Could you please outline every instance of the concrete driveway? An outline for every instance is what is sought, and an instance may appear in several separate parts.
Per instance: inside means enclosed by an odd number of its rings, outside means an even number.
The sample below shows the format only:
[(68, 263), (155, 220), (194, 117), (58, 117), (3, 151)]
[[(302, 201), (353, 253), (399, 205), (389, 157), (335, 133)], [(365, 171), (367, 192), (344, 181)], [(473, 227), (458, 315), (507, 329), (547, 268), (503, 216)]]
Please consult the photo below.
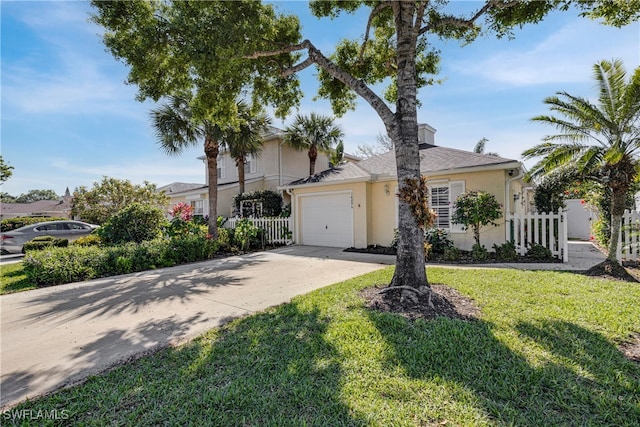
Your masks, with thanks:
[(118, 363), (156, 349), (183, 341), (229, 321), (288, 301), (293, 297), (394, 263), (395, 257), (342, 252), (341, 249), (293, 246), (268, 251), (134, 274), (46, 288), (0, 297), (1, 318), (0, 355), (0, 407), (9, 407), (27, 398), (31, 398), (80, 381), (91, 375), (101, 372)]

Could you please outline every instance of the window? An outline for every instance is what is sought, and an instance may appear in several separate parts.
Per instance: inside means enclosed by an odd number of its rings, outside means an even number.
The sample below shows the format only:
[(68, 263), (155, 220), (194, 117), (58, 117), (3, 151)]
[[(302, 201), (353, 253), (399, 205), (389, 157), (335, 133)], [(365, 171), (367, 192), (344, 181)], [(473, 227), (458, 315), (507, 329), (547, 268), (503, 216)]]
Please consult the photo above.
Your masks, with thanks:
[(435, 220), (434, 227), (442, 229), (450, 229), (450, 212), (449, 185), (443, 186), (433, 186), (429, 188), (430, 198), (430, 207), (435, 211), (437, 216)]
[(195, 200), (190, 202), (190, 205), (193, 210), (193, 214), (197, 216), (204, 216), (204, 200)]
[(250, 155), (247, 155), (245, 159), (244, 170), (245, 174), (255, 173), (256, 171), (256, 160), (253, 155), (249, 154)]
[(455, 200), (464, 192), (464, 181), (452, 181), (445, 183), (435, 183), (429, 186), (430, 206), (437, 214), (434, 226), (441, 229), (447, 229), (454, 233), (459, 232), (464, 232), (461, 224), (451, 224), (450, 220), (453, 212)]
[(226, 177), (226, 170), (225, 166), (224, 157), (220, 156), (218, 156), (217, 161), (217, 175), (218, 179), (222, 179)]

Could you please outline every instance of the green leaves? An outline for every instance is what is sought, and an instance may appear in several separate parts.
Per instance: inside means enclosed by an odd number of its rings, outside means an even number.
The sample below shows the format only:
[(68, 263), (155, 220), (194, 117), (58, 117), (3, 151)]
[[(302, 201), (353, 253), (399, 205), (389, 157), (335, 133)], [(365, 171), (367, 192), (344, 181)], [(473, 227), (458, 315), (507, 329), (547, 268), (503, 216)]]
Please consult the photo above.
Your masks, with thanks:
[(493, 195), (484, 191), (469, 191), (459, 196), (455, 203), (455, 208), (452, 217), (452, 222), (464, 225), (466, 229), (470, 227), (474, 230), (474, 235), (477, 245), (480, 245), (479, 238), (479, 231), (481, 227), (489, 224), (497, 226), (496, 220), (502, 217), (502, 208)]

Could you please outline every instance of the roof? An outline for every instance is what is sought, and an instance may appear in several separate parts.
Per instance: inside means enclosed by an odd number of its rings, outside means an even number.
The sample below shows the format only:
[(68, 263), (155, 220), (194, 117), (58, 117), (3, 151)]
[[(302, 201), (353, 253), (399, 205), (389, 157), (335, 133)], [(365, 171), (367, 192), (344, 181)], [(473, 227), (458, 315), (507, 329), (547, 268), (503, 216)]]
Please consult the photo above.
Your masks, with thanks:
[(50, 213), (54, 213), (58, 212), (61, 214), (66, 214), (71, 209), (71, 205), (69, 201), (59, 200), (42, 200), (30, 203), (7, 203), (3, 202), (1, 205), (1, 213), (3, 217), (9, 215), (26, 215)]
[(206, 184), (174, 182), (158, 188), (157, 191), (162, 191), (168, 194), (173, 195), (179, 193), (187, 192), (198, 189), (203, 188), (207, 188)]
[[(458, 170), (473, 168), (481, 168), (493, 166), (497, 167), (504, 166), (505, 168), (512, 167), (514, 163), (520, 163), (516, 160), (510, 159), (497, 156), (426, 144), (420, 144), (420, 165), (421, 173), (425, 175), (449, 171), (454, 172)], [(286, 186), (295, 186), (313, 183), (348, 181), (358, 179), (375, 179), (379, 176), (386, 176), (393, 177), (397, 176), (396, 162), (394, 150), (389, 152), (368, 158), (357, 163), (347, 163), (303, 179), (292, 182)]]

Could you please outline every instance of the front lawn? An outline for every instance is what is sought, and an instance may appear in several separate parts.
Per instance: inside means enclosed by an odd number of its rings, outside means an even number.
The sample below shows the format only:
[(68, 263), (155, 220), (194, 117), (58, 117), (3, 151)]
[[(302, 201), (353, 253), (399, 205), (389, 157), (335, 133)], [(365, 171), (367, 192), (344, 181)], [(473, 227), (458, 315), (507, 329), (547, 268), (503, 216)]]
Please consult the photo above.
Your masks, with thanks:
[(36, 284), (29, 280), (23, 266), (23, 262), (19, 262), (0, 266), (0, 295), (34, 289), (36, 288)]
[(428, 268), (430, 282), (448, 285), (474, 300), (480, 309), (480, 320), (466, 321), (439, 318), (433, 321), (410, 321), (398, 315), (367, 310), (359, 290), (390, 281), (391, 267), (319, 290), (282, 305), (213, 330), (190, 343), (161, 351), (43, 399), (22, 404), (13, 410), (62, 411), (69, 417), (61, 423), (89, 425), (244, 425), (301, 426), (377, 425), (382, 426), (470, 425), (575, 426), (581, 425), (634, 426), (640, 425), (640, 365), (625, 358), (616, 345), (640, 330), (640, 285), (619, 281), (596, 279), (570, 273), (499, 270)]

